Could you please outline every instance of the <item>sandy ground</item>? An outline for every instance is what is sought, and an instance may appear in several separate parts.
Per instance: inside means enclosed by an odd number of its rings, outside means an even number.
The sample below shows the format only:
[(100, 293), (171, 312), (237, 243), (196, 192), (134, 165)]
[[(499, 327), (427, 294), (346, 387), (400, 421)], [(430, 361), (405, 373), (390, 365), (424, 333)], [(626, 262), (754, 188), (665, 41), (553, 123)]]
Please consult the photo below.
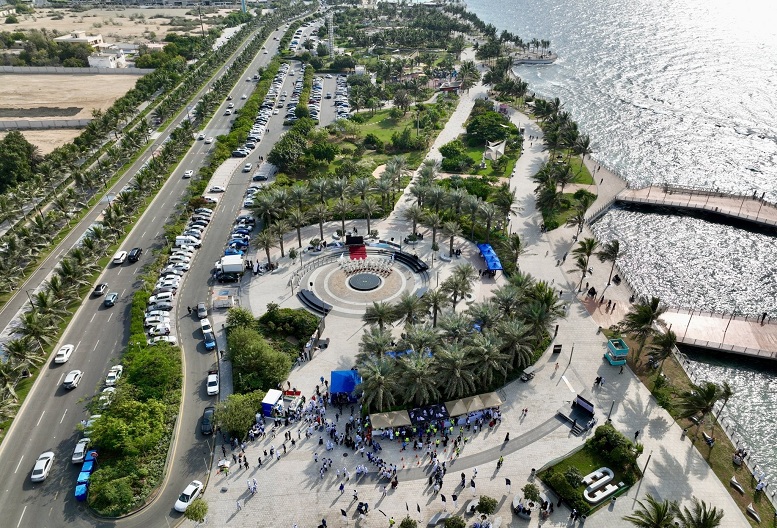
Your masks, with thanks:
[[(171, 17), (183, 17), (190, 20), (198, 20), (197, 15), (185, 15), (191, 8), (172, 8), (152, 9), (130, 8), (125, 9), (117, 8), (116, 10), (106, 9), (96, 9), (80, 12), (74, 12), (64, 9), (42, 9), (31, 15), (20, 16), (19, 24), (14, 25), (12, 29), (46, 29), (63, 35), (78, 30), (85, 31), (89, 34), (102, 34), (104, 42), (150, 42), (152, 31), (155, 35), (153, 40), (159, 41), (170, 31), (185, 33), (169, 25)], [(207, 32), (209, 17), (217, 16), (217, 13), (203, 13), (203, 21)], [(233, 10), (221, 9), (218, 14), (225, 15)], [(54, 17), (64, 16), (61, 20), (54, 20)], [(199, 24), (192, 31), (200, 31)]]
[[(38, 147), (43, 155), (48, 154), (56, 148), (65, 144), (71, 141), (81, 133), (82, 129), (53, 129), (49, 130), (21, 131), (27, 140)], [(2, 139), (9, 132), (0, 132), (0, 139)]]
[[(110, 107), (114, 101), (134, 86), (139, 77), (133, 75), (0, 75), (0, 86), (3, 86), (3, 95), (0, 99), (0, 109), (19, 109), (44, 107), (61, 108), (76, 107), (81, 109), (76, 115), (60, 116), (51, 116), (47, 118), (89, 119), (93, 108), (98, 108), (104, 110)], [(23, 119), (46, 120), (47, 116), (37, 115), (33, 117), (19, 117)], [(12, 120), (12, 117), (4, 117), (5, 120)]]

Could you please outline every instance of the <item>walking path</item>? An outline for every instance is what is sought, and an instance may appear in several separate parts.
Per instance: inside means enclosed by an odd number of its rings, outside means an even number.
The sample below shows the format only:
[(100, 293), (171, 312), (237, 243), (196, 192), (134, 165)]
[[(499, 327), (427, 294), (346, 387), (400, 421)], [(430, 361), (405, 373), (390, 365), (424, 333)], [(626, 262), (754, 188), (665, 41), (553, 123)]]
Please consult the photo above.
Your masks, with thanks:
[[(549, 233), (540, 233), (530, 178), (546, 157), (538, 140), (528, 146), (517, 164), (510, 184), (517, 192), (523, 211), (512, 219), (509, 230), (522, 235), (529, 251), (521, 260), (521, 269), (558, 287), (569, 309), (554, 342), (564, 347), (560, 355), (543, 354), (534, 379), (527, 383), (515, 381), (501, 389), (503, 420), (494, 428), (474, 433), (458, 459), (448, 448), (440, 454), (450, 471), (438, 495), (428, 486), (422, 452), (401, 451), (398, 441), (382, 440), (381, 458), (398, 466), (399, 487), (384, 496), (381, 490), (386, 481), (377, 481), (373, 466), (356, 453), (339, 446), (326, 453), (315, 436), (308, 440), (297, 423), (279, 432), (291, 431), (296, 443), (278, 461), (270, 461), (264, 452), (281, 447), (280, 437), (257, 440), (245, 448), (251, 469), (233, 471), (227, 476), (212, 472), (205, 497), (209, 504), (208, 525), (237, 525), (272, 519), (272, 526), (316, 527), (326, 517), (328, 526), (343, 526), (386, 527), (390, 516), (399, 521), (408, 513), (423, 524), (444, 507), (462, 514), (464, 502), (481, 493), (499, 499), (498, 515), (516, 527), (510, 508), (514, 495), (532, 478), (531, 469), (568, 453), (587, 438), (572, 436), (569, 426), (554, 419), (557, 409), (570, 403), (577, 393), (588, 393), (596, 406), (600, 424), (610, 411), (614, 426), (628, 435), (637, 432), (646, 449), (639, 462), (646, 467), (645, 477), (616, 502), (607, 506), (586, 521), (587, 528), (629, 526), (622, 520), (648, 492), (657, 497), (688, 501), (694, 495), (726, 511), (722, 527), (740, 527), (749, 525), (725, 488), (669, 415), (658, 406), (644, 385), (627, 369), (623, 372), (602, 361), (605, 340), (596, 327), (612, 324), (623, 316), (630, 293), (625, 285), (606, 288), (606, 296), (619, 299), (614, 310), (603, 313), (579, 302), (576, 290), (578, 277), (571, 269), (571, 259), (561, 266), (554, 265), (572, 246), (573, 230), (564, 227)], [(331, 340), (327, 348), (293, 370), (288, 382), (309, 398), (331, 370), (352, 368), (364, 326), (351, 316), (339, 316), (336, 311), (327, 316), (324, 336)], [(288, 285), (294, 264), (283, 258), (278, 272), (252, 278), (241, 286), (241, 300), (259, 316), (269, 301), (290, 308), (302, 307)], [(438, 157), (436, 148), (458, 135), (476, 97), (484, 93), (479, 85), (462, 96), (457, 110), (436, 141), (432, 151)], [(412, 230), (401, 218), (400, 211), (413, 202), (408, 188), (386, 220), (374, 223), (382, 238), (402, 238)], [(428, 281), (431, 286), (445, 279), (459, 262), (432, 261), (429, 235), (413, 249), (431, 265)], [(485, 299), (492, 289), (506, 282), (500, 275), (495, 280), (484, 278), (475, 284), (475, 299)], [(461, 260), (482, 268), (482, 262), (473, 243), (456, 240), (463, 253)], [(601, 169), (600, 196), (611, 194), (622, 182)], [(356, 464), (366, 464), (371, 474), (345, 482), (334, 470), (344, 467), (354, 476)], [(471, 492), (458, 487), (458, 473), (465, 472), (468, 480), (476, 467), (482, 469)], [(361, 521), (355, 515), (354, 489), (372, 509)], [(517, 111), (510, 118), (526, 125), (526, 135), (541, 136), (540, 129)], [(555, 525), (568, 524), (569, 510), (558, 507), (549, 522)], [(331, 457), (334, 466), (321, 478), (315, 458)], [(303, 241), (318, 235), (317, 225), (303, 229)], [(247, 479), (258, 479), (258, 495), (248, 493)], [(536, 513), (528, 523), (520, 520), (520, 526), (540, 526)], [(338, 221), (327, 224), (325, 234), (330, 234), (339, 227)], [(602, 387), (592, 385), (597, 375), (606, 378)], [(366, 230), (366, 221), (351, 222), (347, 224)], [(341, 426), (351, 410), (346, 407), (338, 422)], [(327, 418), (335, 422), (336, 409), (329, 408)], [(495, 460), (504, 455), (504, 465), (497, 470)], [(216, 457), (221, 458), (221, 440), (217, 438)], [(448, 497), (449, 502), (443, 504), (440, 494)], [(341, 517), (341, 509), (347, 512), (347, 521)], [(507, 432), (512, 440), (504, 445)], [(346, 493), (337, 490), (342, 482)], [(451, 496), (461, 495), (455, 504)], [(505, 485), (508, 477), (514, 488)], [(605, 275), (597, 269), (597, 279)], [(257, 467), (259, 456), (264, 465)]]

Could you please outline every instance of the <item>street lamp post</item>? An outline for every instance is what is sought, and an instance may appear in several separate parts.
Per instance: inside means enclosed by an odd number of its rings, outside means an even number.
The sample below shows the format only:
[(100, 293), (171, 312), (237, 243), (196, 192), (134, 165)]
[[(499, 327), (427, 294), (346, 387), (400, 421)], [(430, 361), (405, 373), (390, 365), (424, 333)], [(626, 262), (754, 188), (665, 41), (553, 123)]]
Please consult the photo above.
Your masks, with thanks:
[(34, 307), (34, 303), (32, 297), (30, 295), (30, 290), (25, 290), (26, 295), (27, 294), (30, 304)]

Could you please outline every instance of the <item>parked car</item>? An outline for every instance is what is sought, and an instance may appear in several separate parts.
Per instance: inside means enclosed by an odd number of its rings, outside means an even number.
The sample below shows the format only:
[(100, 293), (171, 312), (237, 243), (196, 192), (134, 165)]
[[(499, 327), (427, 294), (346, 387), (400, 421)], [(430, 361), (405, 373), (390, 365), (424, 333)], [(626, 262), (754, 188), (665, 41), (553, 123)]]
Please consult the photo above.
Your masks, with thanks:
[(156, 345), (157, 343), (164, 342), (170, 343), (172, 345), (177, 345), (177, 338), (174, 336), (168, 335), (170, 336), (160, 336), (151, 338), (147, 342), (148, 345)]
[(208, 331), (204, 333), (204, 340), (203, 340), (206, 351), (213, 351), (216, 347), (216, 341), (213, 332)]
[(109, 371), (106, 377), (106, 381), (105, 382), (106, 386), (110, 387), (115, 386), (118, 381), (121, 377), (123, 373), (123, 365), (114, 365)]
[(199, 319), (203, 319), (207, 318), (208, 314), (208, 311), (207, 306), (204, 302), (200, 302), (197, 306), (197, 314)]
[(179, 512), (184, 512), (191, 503), (200, 496), (203, 490), (203, 483), (194, 479), (181, 494), (175, 504), (174, 509)]
[(222, 273), (217, 273), (216, 279), (219, 283), (223, 283), (238, 282), (240, 279), (239, 275), (232, 273)]
[(212, 434), (214, 429), (213, 426), (213, 420), (215, 412), (215, 407), (211, 406), (207, 406), (204, 410), (201, 421), (201, 433), (205, 435)]
[(90, 442), (90, 438), (84, 437), (79, 440), (75, 446), (73, 454), (71, 458), (71, 462), (75, 464), (83, 462), (86, 456)]
[(115, 387), (106, 387), (99, 396), (98, 401), (98, 405), (101, 409), (105, 409), (110, 406), (115, 393), (116, 389)]

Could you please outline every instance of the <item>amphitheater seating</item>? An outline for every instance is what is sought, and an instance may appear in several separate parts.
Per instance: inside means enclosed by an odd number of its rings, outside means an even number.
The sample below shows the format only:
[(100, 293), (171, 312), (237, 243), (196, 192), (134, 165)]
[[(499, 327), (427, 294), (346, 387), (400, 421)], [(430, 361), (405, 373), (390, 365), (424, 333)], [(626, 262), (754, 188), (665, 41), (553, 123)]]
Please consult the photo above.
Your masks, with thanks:
[(320, 299), (311, 290), (303, 289), (296, 294), (298, 298), (302, 303), (303, 305), (315, 313), (325, 316), (332, 310), (332, 306)]
[(416, 273), (420, 273), (424, 272), (428, 270), (428, 265), (416, 256), (405, 253), (395, 252), (395, 260), (409, 267), (412, 271)]

